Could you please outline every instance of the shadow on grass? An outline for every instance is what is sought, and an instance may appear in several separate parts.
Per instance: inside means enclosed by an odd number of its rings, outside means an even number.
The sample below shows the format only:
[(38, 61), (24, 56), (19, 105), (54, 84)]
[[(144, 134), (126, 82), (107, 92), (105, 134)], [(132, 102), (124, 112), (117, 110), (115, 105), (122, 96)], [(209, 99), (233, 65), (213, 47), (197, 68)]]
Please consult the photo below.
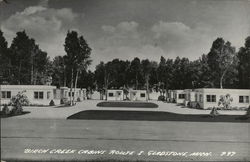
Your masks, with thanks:
[(61, 108), (74, 107), (76, 105), (69, 106), (71, 105), (58, 105), (60, 106), (55, 106), (52, 108)]
[(1, 112), (0, 110), (0, 118), (7, 118), (17, 116), (28, 114), (31, 112), (29, 111), (23, 111), (22, 114), (18, 114), (16, 115), (12, 114), (8, 115), (3, 114), (2, 110)]
[(144, 111), (123, 111), (101, 110), (88, 110), (86, 111), (81, 111), (66, 118), (69, 119), (90, 120), (126, 120), (147, 121), (177, 121), (198, 122), (237, 122), (250, 123), (250, 118), (238, 115), (222, 115), (211, 117), (213, 116), (207, 115), (194, 115), (178, 114), (166, 112)]
[(158, 105), (154, 103), (150, 102), (143, 102), (125, 101), (121, 102), (117, 101), (112, 101), (110, 102), (108, 101), (104, 102), (101, 102), (96, 105), (99, 107), (119, 107), (134, 108), (158, 108)]

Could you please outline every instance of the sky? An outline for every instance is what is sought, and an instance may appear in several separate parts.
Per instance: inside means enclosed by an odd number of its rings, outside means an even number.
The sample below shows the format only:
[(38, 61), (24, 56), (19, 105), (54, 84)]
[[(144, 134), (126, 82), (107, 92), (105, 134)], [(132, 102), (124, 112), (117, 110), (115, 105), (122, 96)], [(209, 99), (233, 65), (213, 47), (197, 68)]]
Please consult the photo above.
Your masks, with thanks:
[(127, 60), (131, 60), (135, 57), (142, 59), (147, 58), (154, 61), (159, 61), (161, 56), (167, 58), (186, 57), (192, 60), (198, 59), (203, 54), (207, 54), (211, 47), (212, 43), (216, 38), (221, 37), (226, 41), (230, 41), (237, 49), (244, 45), (245, 38), (250, 35), (250, 0), (8, 0), (10, 4), (0, 3), (0, 25), (5, 37), (10, 45), (17, 32), (25, 30), (28, 35), (36, 40), (42, 50), (47, 52), (51, 59), (59, 55), (65, 55), (64, 46), (65, 37), (68, 31), (74, 30), (84, 37), (92, 49), (91, 57), (93, 61), (90, 69), (94, 69), (96, 65), (102, 61), (106, 62), (116, 58)]

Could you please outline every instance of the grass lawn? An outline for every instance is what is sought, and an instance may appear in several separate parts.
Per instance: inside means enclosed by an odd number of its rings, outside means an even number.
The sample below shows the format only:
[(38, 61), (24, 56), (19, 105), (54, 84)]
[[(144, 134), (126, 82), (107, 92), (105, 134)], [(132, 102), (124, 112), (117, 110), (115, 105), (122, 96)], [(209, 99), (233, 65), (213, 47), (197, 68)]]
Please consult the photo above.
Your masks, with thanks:
[(0, 118), (5, 118), (17, 116), (24, 115), (30, 113), (29, 111), (23, 111), (22, 114), (13, 115), (15, 114), (5, 115), (1, 110), (0, 112)]
[[(100, 159), (86, 160), (81, 160), (81, 162), (150, 162), (150, 161), (134, 160), (126, 160), (110, 159), (102, 159), (98, 158)], [(35, 160), (29, 160), (21, 159), (23, 160), (13, 159), (8, 159), (8, 161), (17, 162), (38, 162)], [(46, 162), (56, 161), (58, 160), (43, 160), (41, 161)], [(70, 160), (70, 162), (79, 162), (79, 160)], [(68, 162), (68, 160), (60, 160), (60, 162)]]
[(103, 110), (89, 110), (85, 111), (82, 111), (72, 115), (67, 118), (68, 119), (72, 119), (93, 120), (136, 120), (141, 121), (139, 120), (146, 121), (178, 121), (199, 122), (237, 122), (250, 123), (250, 118), (244, 118), (244, 116), (240, 115), (221, 115), (213, 117), (212, 117), (208, 115), (198, 115), (182, 114), (178, 114), (167, 112), (146, 111), (123, 111)]
[(99, 107), (119, 107), (134, 108), (158, 108), (158, 105), (154, 103), (150, 102), (134, 102), (128, 101), (120, 102), (114, 101), (108, 102), (108, 101), (106, 102), (101, 102), (96, 105)]

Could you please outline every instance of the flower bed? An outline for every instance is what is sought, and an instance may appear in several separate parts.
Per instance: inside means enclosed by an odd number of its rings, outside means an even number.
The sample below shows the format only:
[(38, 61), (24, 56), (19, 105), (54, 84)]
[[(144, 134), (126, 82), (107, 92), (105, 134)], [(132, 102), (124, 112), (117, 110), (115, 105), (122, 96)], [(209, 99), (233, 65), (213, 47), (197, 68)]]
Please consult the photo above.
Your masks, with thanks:
[(154, 103), (148, 102), (129, 101), (120, 102), (118, 101), (119, 102), (114, 101), (110, 102), (106, 101), (108, 102), (101, 102), (96, 105), (99, 107), (120, 107), (135, 108), (158, 108), (158, 105)]

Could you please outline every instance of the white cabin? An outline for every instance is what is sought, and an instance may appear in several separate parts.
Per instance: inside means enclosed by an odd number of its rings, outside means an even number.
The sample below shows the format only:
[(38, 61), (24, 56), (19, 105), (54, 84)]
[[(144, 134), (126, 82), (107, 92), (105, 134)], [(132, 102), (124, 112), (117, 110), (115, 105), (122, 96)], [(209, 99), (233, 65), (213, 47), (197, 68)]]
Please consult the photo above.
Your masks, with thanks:
[(223, 89), (207, 88), (203, 88), (201, 89), (195, 89), (195, 99), (196, 103), (195, 107), (198, 108), (206, 109), (214, 107), (218, 107), (218, 103), (220, 99), (220, 97), (229, 94), (232, 99), (231, 106), (232, 107), (238, 107), (236, 108), (245, 107), (249, 107), (250, 89)]
[(107, 90), (107, 100), (110, 101), (122, 101), (124, 99), (123, 90), (115, 89), (117, 90)]
[(148, 99), (147, 95), (146, 90), (129, 90), (129, 97), (131, 101), (147, 101)]
[(185, 99), (185, 95), (184, 90), (173, 90), (173, 93), (174, 103), (181, 104), (183, 104)]
[(12, 97), (16, 96), (19, 92), (24, 92), (24, 93), (27, 97), (30, 103), (30, 105), (49, 105), (50, 101), (53, 100), (56, 106), (60, 104), (60, 97), (58, 97), (57, 93), (56, 88), (55, 86), (41, 85), (0, 85), (0, 91), (1, 91), (0, 95), (1, 101), (1, 105), (5, 104), (9, 104), (10, 101)]

